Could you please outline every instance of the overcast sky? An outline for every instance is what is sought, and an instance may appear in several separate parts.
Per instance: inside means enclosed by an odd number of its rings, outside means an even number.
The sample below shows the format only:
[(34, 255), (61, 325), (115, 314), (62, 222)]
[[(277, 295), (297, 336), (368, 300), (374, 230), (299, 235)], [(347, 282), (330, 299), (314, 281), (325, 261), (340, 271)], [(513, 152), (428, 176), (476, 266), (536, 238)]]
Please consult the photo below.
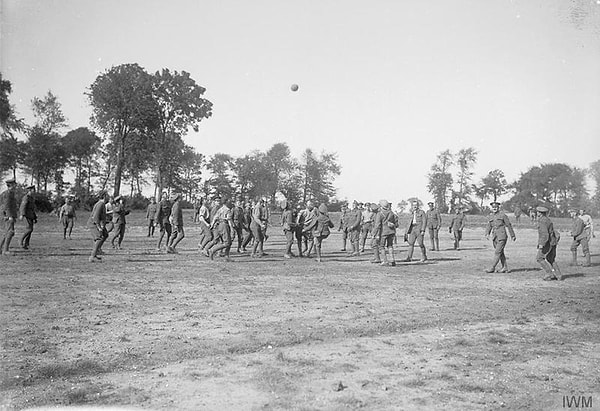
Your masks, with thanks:
[[(183, 139), (206, 156), (222, 151), (238, 157), (255, 149), (266, 150), (276, 142), (286, 142), (296, 157), (306, 148), (336, 152), (343, 172), (336, 182), (340, 198), (374, 201), (385, 198), (395, 202), (413, 196), (429, 201), (426, 176), (439, 151), (473, 147), (479, 152), (475, 183), (492, 169), (501, 168), (511, 182), (531, 166), (546, 162), (562, 162), (583, 168), (600, 158), (600, 1), (592, 0), (370, 0), (251, 0), (187, 1), (113, 0), (2, 0), (0, 70), (13, 86), (11, 97), (19, 115), (32, 123), (31, 100), (52, 91), (58, 97), (71, 129), (89, 125), (91, 110), (83, 94), (99, 74), (116, 65), (136, 62), (151, 73), (163, 68), (190, 72), (195, 81), (207, 89), (205, 97), (214, 103), (213, 116), (201, 124), (199, 133), (190, 133)], [(294, 82), (300, 87), (296, 93), (289, 90)]]

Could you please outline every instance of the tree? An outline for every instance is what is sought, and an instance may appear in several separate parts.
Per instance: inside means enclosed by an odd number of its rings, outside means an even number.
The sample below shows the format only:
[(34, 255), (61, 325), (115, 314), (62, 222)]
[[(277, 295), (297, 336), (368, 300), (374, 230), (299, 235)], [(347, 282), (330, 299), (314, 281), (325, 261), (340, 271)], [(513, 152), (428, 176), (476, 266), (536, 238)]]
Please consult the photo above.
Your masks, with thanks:
[(431, 167), (431, 171), (428, 175), (428, 183), (427, 187), (429, 192), (434, 196), (434, 200), (437, 209), (444, 213), (448, 211), (447, 199), (447, 195), (452, 186), (453, 179), (449, 169), (453, 164), (453, 156), (448, 149), (438, 154), (436, 161)]
[(473, 188), (478, 198), (481, 198), (481, 207), (482, 209), (484, 200), (490, 196), (496, 201), (498, 197), (507, 192), (508, 184), (503, 172), (503, 171), (496, 169), (489, 172), (486, 176), (482, 178), (479, 186), (473, 185)]
[(22, 119), (17, 118), (13, 107), (9, 101), (9, 95), (12, 91), (12, 85), (9, 80), (4, 80), (0, 72), (0, 174), (8, 171), (12, 171), (12, 177), (16, 179), (16, 171), (23, 158), (24, 145), (12, 134), (16, 131), (19, 132), (25, 130), (25, 125)]
[(172, 143), (171, 138), (175, 136), (181, 137), (186, 134), (189, 128), (198, 131), (200, 121), (212, 115), (212, 102), (202, 97), (207, 89), (198, 85), (186, 71), (178, 72), (165, 69), (156, 72), (152, 77), (152, 98), (154, 102), (154, 120), (155, 132), (152, 136), (155, 138), (154, 145), (156, 177), (157, 190), (161, 192), (164, 182), (163, 175), (167, 166), (168, 158), (165, 154), (164, 147)]
[(292, 171), (293, 161), (291, 157), (290, 150), (286, 143), (276, 143), (266, 152), (265, 161), (268, 173), (267, 175), (269, 186), (269, 195), (271, 199), (271, 203), (274, 204), (276, 193), (282, 190), (285, 183), (287, 189), (287, 180), (291, 177)]
[(62, 111), (61, 104), (56, 96), (50, 91), (46, 95), (43, 99), (36, 97), (32, 100), (32, 107), (34, 115), (36, 119), (36, 126), (43, 132), (48, 134), (59, 131), (61, 129), (67, 126), (66, 119)]
[(302, 199), (304, 203), (309, 199), (314, 200), (320, 203), (327, 203), (330, 198), (334, 196), (336, 191), (333, 185), (334, 178), (340, 174), (340, 167), (337, 162), (337, 154), (322, 152), (319, 157), (310, 149), (306, 149), (303, 155), (302, 176), (303, 180)]
[(37, 183), (38, 192), (42, 187), (45, 192), (48, 188), (48, 183), (54, 181), (58, 183), (62, 183), (62, 174), (57, 172), (61, 170), (65, 166), (67, 157), (58, 133), (48, 133), (39, 126), (35, 126), (28, 132), (28, 139), (25, 145), (25, 154), (23, 163)]
[(588, 173), (593, 179), (595, 183), (595, 193), (592, 199), (592, 204), (594, 209), (596, 213), (600, 213), (600, 160), (597, 160), (590, 164), (588, 169)]
[(86, 127), (81, 127), (70, 131), (63, 137), (62, 142), (65, 152), (69, 162), (75, 169), (75, 180), (74, 193), (78, 196), (84, 196), (88, 197), (91, 193), (91, 181), (92, 171), (96, 163), (96, 158), (98, 155), (101, 142), (100, 138), (94, 133)]
[(467, 204), (471, 201), (467, 198), (471, 191), (471, 185), (469, 184), (473, 175), (472, 169), (477, 160), (477, 152), (473, 147), (465, 149), (461, 149), (456, 155), (456, 164), (458, 165), (459, 169), (457, 177), (458, 191), (453, 192), (453, 200), (458, 200), (458, 205)]
[(243, 196), (247, 196), (251, 198), (257, 198), (269, 193), (272, 184), (271, 177), (268, 173), (265, 158), (265, 154), (259, 151), (254, 151), (244, 156), (235, 159), (232, 165), (232, 170), (236, 177), (236, 184), (238, 193)]
[(217, 153), (210, 158), (207, 164), (207, 167), (211, 174), (211, 176), (206, 182), (206, 188), (210, 196), (219, 195), (231, 197), (235, 194), (235, 188), (233, 182), (233, 174), (234, 160), (230, 155), (222, 153)]
[(198, 153), (191, 147), (186, 145), (183, 151), (180, 163), (181, 167), (181, 171), (178, 178), (178, 182), (181, 188), (181, 191), (186, 194), (187, 199), (191, 201), (192, 197), (199, 194), (199, 189), (202, 178), (202, 170), (205, 160), (204, 154)]
[(143, 131), (156, 127), (154, 116), (157, 110), (156, 104), (152, 96), (153, 89), (152, 87), (153, 81), (150, 75), (141, 67), (135, 64), (123, 64), (112, 68), (97, 77), (86, 93), (93, 110), (91, 122), (110, 138), (115, 155), (115, 166), (114, 195), (119, 195), (127, 147), (127, 139), (134, 130)]

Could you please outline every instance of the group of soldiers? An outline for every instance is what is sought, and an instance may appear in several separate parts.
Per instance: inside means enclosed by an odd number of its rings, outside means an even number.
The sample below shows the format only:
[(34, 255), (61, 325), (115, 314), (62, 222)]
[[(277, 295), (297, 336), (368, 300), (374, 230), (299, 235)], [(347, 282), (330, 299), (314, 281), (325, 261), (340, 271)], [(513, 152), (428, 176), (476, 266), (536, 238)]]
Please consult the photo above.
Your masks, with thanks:
[[(195, 204), (193, 221), (200, 226), (199, 252), (212, 260), (218, 255), (230, 262), (230, 252), (235, 240), (238, 253), (246, 253), (251, 246), (250, 257), (257, 258), (265, 257), (264, 247), (271, 215), (266, 198), (260, 198), (253, 202), (217, 196), (214, 200), (200, 200)], [(371, 238), (372, 262), (386, 266), (396, 266), (394, 247), (397, 242), (397, 232), (400, 228), (399, 217), (386, 199), (377, 203), (360, 203), (354, 200), (351, 209), (343, 205), (338, 230), (342, 235), (342, 252), (350, 242), (349, 256), (354, 257), (365, 253), (366, 240)], [(296, 207), (284, 200), (280, 203), (281, 211), (280, 223), (286, 239), (283, 258), (310, 257), (314, 250), (317, 261), (322, 262), (322, 243), (330, 234), (334, 226), (325, 204), (317, 205), (308, 200), (304, 208)], [(89, 217), (87, 225), (92, 234), (93, 244), (89, 262), (101, 261), (102, 247), (110, 232), (114, 232), (111, 243), (114, 249), (120, 249), (125, 233), (126, 217), (129, 213), (122, 196), (111, 198), (106, 191), (101, 191)], [(181, 195), (162, 193), (160, 201), (151, 199), (146, 211), (148, 226), (147, 237), (154, 237), (156, 227), (160, 232), (155, 248), (161, 252), (163, 243), (167, 253), (176, 254), (178, 244), (185, 238), (182, 199)], [(11, 255), (9, 248), (15, 232), (15, 221), (19, 218), (26, 221), (26, 228), (20, 242), (22, 249), (28, 249), (32, 231), (37, 220), (34, 200), (35, 186), (29, 186), (18, 207), (15, 193), (16, 181), (10, 178), (6, 182), (7, 190), (0, 194), (0, 214), (3, 218), (4, 228), (0, 252), (5, 255)], [(420, 263), (428, 260), (424, 236), (429, 235), (431, 251), (439, 251), (439, 232), (442, 226), (442, 215), (430, 201), (427, 210), (421, 210), (419, 201), (412, 201), (409, 213), (410, 217), (404, 226), (403, 239), (408, 245), (408, 253), (403, 262), (413, 262), (414, 249), (417, 244), (421, 253)], [(556, 248), (560, 237), (548, 216), (548, 208), (539, 205), (536, 209), (536, 222), (538, 230), (537, 260), (547, 274), (544, 280), (563, 279), (556, 260)], [(492, 211), (489, 215), (485, 235), (491, 238), (494, 249), (494, 258), (488, 272), (509, 272), (504, 248), (509, 238), (515, 241), (516, 237), (508, 216), (501, 210), (500, 203), (494, 201), (490, 205)], [(591, 265), (589, 242), (594, 235), (592, 218), (582, 210), (571, 210), (572, 223), (571, 265), (577, 265), (577, 250), (581, 245), (585, 260), (581, 266), (587, 267)], [(70, 238), (76, 214), (72, 199), (68, 196), (57, 214), (63, 226), (63, 238)], [(464, 208), (458, 206), (447, 229), (454, 236), (454, 249), (459, 251), (466, 220)], [(292, 250), (295, 240), (297, 247), (297, 255)]]

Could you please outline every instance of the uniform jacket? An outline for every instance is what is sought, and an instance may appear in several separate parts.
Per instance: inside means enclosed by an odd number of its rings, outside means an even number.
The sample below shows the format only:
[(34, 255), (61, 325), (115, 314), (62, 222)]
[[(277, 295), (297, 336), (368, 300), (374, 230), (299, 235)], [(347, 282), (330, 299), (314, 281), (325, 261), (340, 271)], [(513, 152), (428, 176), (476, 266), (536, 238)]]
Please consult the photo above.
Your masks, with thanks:
[(152, 219), (152, 221), (155, 217), (157, 209), (157, 204), (155, 203), (150, 203), (147, 208), (146, 218), (148, 219)]
[(32, 195), (27, 194), (23, 196), (20, 207), (20, 215), (28, 219), (32, 220), (36, 220), (37, 216), (35, 210), (35, 201)]
[(281, 224), (284, 231), (291, 231), (292, 229), (295, 225), (292, 211), (288, 209), (284, 210), (283, 211), (281, 217)]
[(488, 222), (486, 230), (486, 235), (493, 234), (493, 238), (500, 240), (508, 239), (506, 229), (508, 229), (510, 233), (511, 237), (515, 237), (515, 233), (509, 220), (505, 213), (501, 211), (497, 213), (491, 213), (488, 217)]
[(537, 220), (538, 232), (538, 246), (541, 248), (547, 245), (554, 246), (557, 244), (558, 240), (557, 235), (554, 230), (552, 221), (546, 216), (542, 216)]
[(362, 212), (360, 209), (356, 208), (347, 212), (346, 217), (346, 221), (347, 221), (346, 225), (350, 231), (355, 230), (356, 230), (360, 228), (362, 221)]
[(90, 226), (103, 227), (105, 226), (107, 216), (106, 212), (106, 208), (104, 200), (98, 200), (95, 204), (92, 210), (88, 223)]
[(59, 214), (59, 218), (62, 220), (66, 218), (74, 218), (75, 216), (75, 209), (73, 205), (71, 204), (64, 204), (61, 208)]
[(244, 226), (244, 211), (241, 207), (237, 206), (234, 206), (232, 210), (233, 216), (233, 226), (237, 228), (240, 228)]
[(573, 223), (571, 231), (571, 235), (572, 235), (574, 239), (578, 241), (582, 239), (587, 238), (587, 236), (585, 232), (585, 223), (580, 218), (576, 216), (573, 220)]
[(126, 224), (126, 217), (124, 217), (130, 213), (130, 211), (126, 209), (124, 205), (117, 204), (113, 209), (113, 219), (115, 219), (114, 224), (119, 225)]
[(161, 224), (170, 224), (169, 219), (171, 212), (172, 207), (170, 201), (166, 199), (159, 201), (155, 217), (155, 221)]
[(319, 213), (319, 215), (313, 219), (311, 224), (304, 229), (312, 230), (315, 237), (320, 237), (325, 238), (330, 235), (330, 228), (334, 228), (334, 225), (327, 214), (323, 214)]
[(182, 201), (178, 200), (173, 203), (170, 216), (173, 223), (171, 224), (178, 226), (183, 226), (183, 212), (181, 202)]
[(377, 214), (370, 210), (363, 210), (362, 213), (362, 224), (373, 223), (375, 219), (376, 215)]
[(348, 210), (346, 209), (344, 210), (342, 210), (340, 218), (339, 226), (339, 230), (343, 230), (347, 228), (347, 216)]
[(429, 228), (436, 228), (436, 229), (440, 228), (442, 222), (442, 218), (440, 213), (438, 210), (434, 208), (433, 210), (429, 210), (426, 212), (427, 226)]
[(396, 215), (389, 209), (380, 208), (375, 217), (374, 230), (374, 236), (383, 236), (394, 235), (396, 232), (396, 228), (398, 223)]
[(0, 214), (5, 219), (11, 218), (16, 219), (18, 210), (17, 207), (17, 203), (14, 192), (15, 191), (7, 190), (0, 194)]
[[(427, 222), (427, 218), (426, 213), (420, 209), (411, 213), (411, 217), (408, 222), (406, 229), (406, 234), (410, 233), (414, 230), (418, 230), (420, 232), (424, 232), (426, 228)], [(415, 221), (413, 224), (413, 220)]]
[(458, 213), (460, 214), (455, 214), (452, 218), (449, 228), (450, 231), (459, 232), (457, 231), (462, 231), (465, 225), (466, 218), (464, 214), (462, 213)]

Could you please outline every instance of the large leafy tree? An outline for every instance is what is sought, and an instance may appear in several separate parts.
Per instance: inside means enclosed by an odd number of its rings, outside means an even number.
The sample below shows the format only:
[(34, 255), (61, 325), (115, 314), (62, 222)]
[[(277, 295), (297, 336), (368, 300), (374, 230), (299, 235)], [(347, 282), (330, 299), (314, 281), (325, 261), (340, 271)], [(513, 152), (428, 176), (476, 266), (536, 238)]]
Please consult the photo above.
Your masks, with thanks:
[(449, 150), (446, 150), (438, 154), (436, 161), (431, 167), (430, 172), (428, 175), (428, 183), (427, 187), (429, 192), (433, 195), (436, 208), (442, 212), (448, 212), (447, 198), (449, 190), (451, 190), (453, 181), (452, 174), (448, 171), (453, 164), (453, 156)]
[(43, 98), (34, 97), (32, 101), (32, 107), (33, 113), (36, 119), (36, 125), (39, 129), (48, 134), (59, 131), (68, 125), (62, 110), (62, 106), (57, 97), (49, 90), (45, 97)]
[(164, 147), (179, 143), (173, 140), (182, 137), (191, 128), (197, 132), (199, 128), (199, 123), (212, 115), (212, 103), (203, 96), (206, 89), (198, 85), (192, 77), (185, 71), (180, 72), (164, 69), (152, 75), (152, 98), (154, 102), (154, 122), (153, 145), (155, 157), (154, 162), (155, 166), (157, 190), (161, 191), (165, 181), (164, 175), (167, 168), (173, 169), (169, 164), (169, 156)]
[(322, 152), (321, 155), (317, 155), (310, 149), (306, 149), (303, 155), (302, 162), (302, 201), (305, 202), (310, 199), (315, 200), (320, 203), (327, 203), (335, 195), (336, 190), (333, 184), (335, 177), (339, 175), (341, 170), (337, 160), (337, 154)]
[(70, 131), (62, 138), (62, 143), (70, 165), (74, 168), (75, 174), (75, 183), (73, 189), (75, 194), (79, 196), (89, 196), (91, 191), (91, 179), (99, 154), (101, 140), (95, 133), (86, 127), (81, 127)]
[(144, 131), (156, 127), (156, 115), (157, 107), (153, 97), (153, 79), (141, 66), (135, 64), (123, 64), (112, 68), (97, 77), (86, 93), (93, 110), (91, 122), (111, 139), (110, 147), (114, 154), (114, 195), (118, 195), (120, 191), (121, 181), (126, 159), (126, 151), (133, 148), (128, 143), (128, 139), (133, 131)]
[(221, 153), (217, 153), (210, 158), (207, 164), (207, 168), (211, 175), (209, 179), (205, 181), (205, 190), (209, 195), (213, 196), (218, 194), (223, 196), (232, 197), (236, 192), (236, 188), (234, 184), (234, 173), (235, 161), (233, 157), (228, 154)]
[(595, 193), (592, 199), (592, 204), (594, 209), (596, 213), (600, 213), (600, 160), (597, 160), (589, 165), (588, 171), (589, 175), (593, 178), (595, 185)]
[(493, 201), (497, 201), (498, 197), (507, 192), (508, 184), (503, 171), (496, 169), (489, 172), (486, 176), (482, 178), (479, 185), (474, 185), (473, 188), (476, 194), (481, 200), (481, 206), (483, 206), (483, 202), (486, 198), (491, 197)]
[(17, 140), (13, 133), (17, 131), (23, 131), (24, 127), (24, 123), (21, 119), (17, 119), (14, 109), (9, 100), (9, 95), (12, 91), (12, 86), (11, 82), (2, 78), (2, 73), (0, 73), (0, 174), (8, 171), (12, 171), (12, 177), (16, 179), (16, 171), (22, 159), (22, 154), (24, 150), (23, 143)]
[(462, 149), (455, 155), (456, 163), (459, 169), (457, 175), (457, 181), (458, 189), (453, 194), (453, 200), (458, 202), (459, 205), (470, 203), (469, 195), (471, 192), (472, 186), (470, 183), (474, 174), (472, 170), (477, 160), (477, 151), (471, 147), (470, 148)]

